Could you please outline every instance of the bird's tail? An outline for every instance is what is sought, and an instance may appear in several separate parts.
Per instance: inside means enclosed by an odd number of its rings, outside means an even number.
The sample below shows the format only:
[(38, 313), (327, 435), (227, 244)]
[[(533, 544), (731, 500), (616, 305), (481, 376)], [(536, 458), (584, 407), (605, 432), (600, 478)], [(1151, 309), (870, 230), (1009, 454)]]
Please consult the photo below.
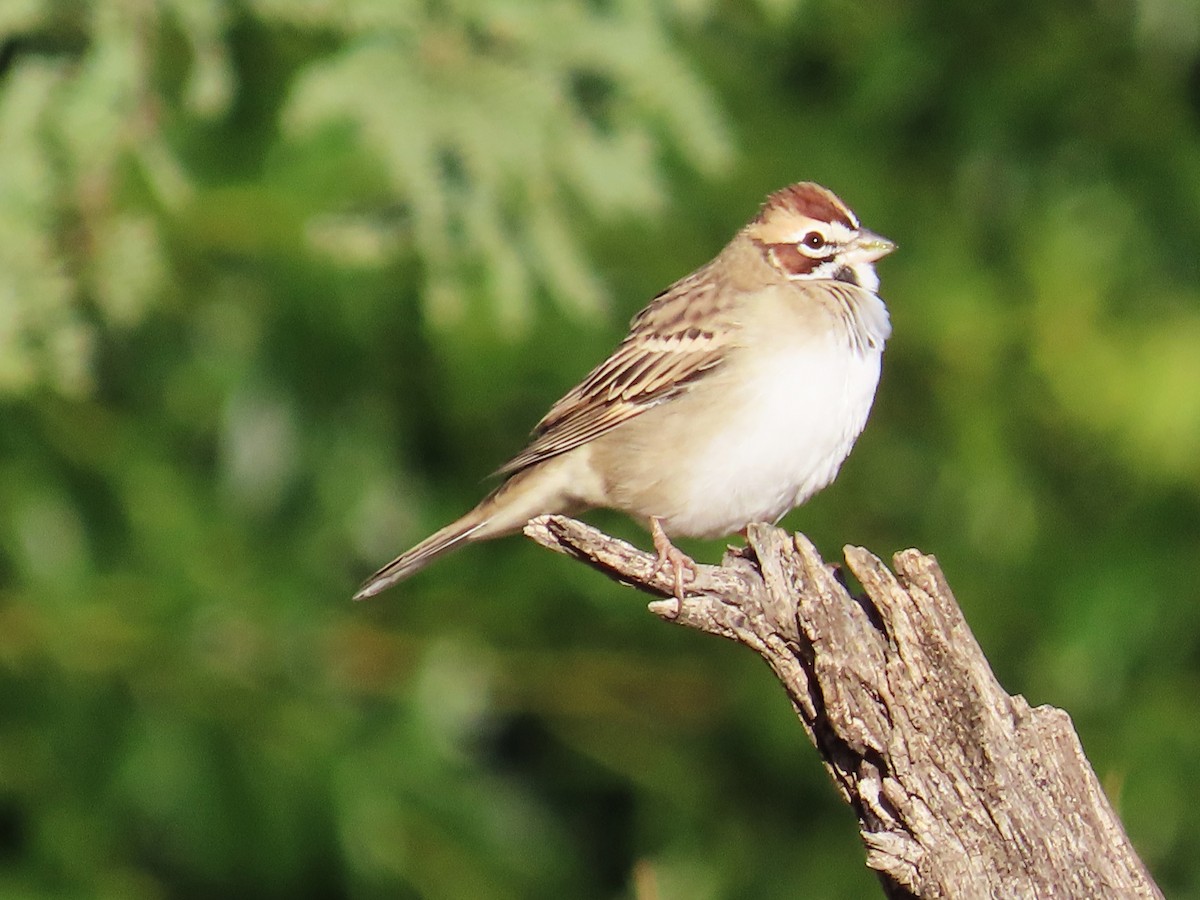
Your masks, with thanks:
[(519, 531), (532, 517), (549, 512), (569, 513), (586, 508), (586, 504), (576, 498), (574, 485), (586, 474), (587, 459), (567, 455), (516, 473), (493, 491), (472, 510), (401, 555), (367, 579), (354, 596), (355, 600), (371, 597), (422, 569), (437, 557), (466, 543), (494, 538)]
[(418, 572), (439, 556), (473, 539), (478, 539), (492, 534), (478, 535), (488, 524), (488, 519), (478, 508), (446, 526), (396, 558), (368, 578), (353, 596), (354, 601), (370, 598), (396, 583)]

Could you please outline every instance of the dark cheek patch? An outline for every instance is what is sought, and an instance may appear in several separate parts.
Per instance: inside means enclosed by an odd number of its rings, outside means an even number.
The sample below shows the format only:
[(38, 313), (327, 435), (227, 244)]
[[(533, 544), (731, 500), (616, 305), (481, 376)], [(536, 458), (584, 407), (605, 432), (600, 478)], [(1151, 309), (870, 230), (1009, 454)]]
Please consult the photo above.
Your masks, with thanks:
[(787, 274), (794, 276), (800, 276), (810, 274), (820, 261), (804, 254), (793, 244), (789, 243), (769, 244), (769, 252), (778, 267)]

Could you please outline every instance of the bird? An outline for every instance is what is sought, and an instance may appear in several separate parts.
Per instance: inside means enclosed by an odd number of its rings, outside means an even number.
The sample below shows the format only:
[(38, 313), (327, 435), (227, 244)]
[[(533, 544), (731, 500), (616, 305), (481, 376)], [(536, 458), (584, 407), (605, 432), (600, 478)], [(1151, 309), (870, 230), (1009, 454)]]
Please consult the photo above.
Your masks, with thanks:
[(710, 261), (665, 289), (632, 319), (628, 333), (615, 350), (551, 407), (534, 429), (529, 445), (496, 471), (504, 480), (470, 511), (383, 566), (360, 586), (353, 599), (369, 598), (424, 568), (436, 558), (465, 545), (517, 532), (533, 518), (548, 513), (574, 515), (595, 507), (613, 508), (649, 524), (660, 568), (671, 568), (676, 597), (681, 604), (696, 564), (672, 544), (671, 537), (715, 538), (745, 531), (750, 522), (774, 522), (831, 483), (865, 426), (880, 378), (883, 348), (892, 331), (888, 310), (880, 295), (875, 263), (895, 249), (895, 243), (861, 226), (856, 214), (831, 191), (813, 182), (799, 182), (771, 193), (748, 224)]

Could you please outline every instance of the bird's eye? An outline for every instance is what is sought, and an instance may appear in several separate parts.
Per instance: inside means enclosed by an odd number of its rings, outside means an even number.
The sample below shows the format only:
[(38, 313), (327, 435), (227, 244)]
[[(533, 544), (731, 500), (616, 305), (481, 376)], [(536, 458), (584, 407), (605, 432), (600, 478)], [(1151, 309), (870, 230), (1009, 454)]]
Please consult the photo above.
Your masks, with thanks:
[(811, 231), (806, 234), (802, 240), (802, 244), (811, 249), (816, 250), (823, 248), (826, 244), (826, 238), (820, 233), (816, 231)]

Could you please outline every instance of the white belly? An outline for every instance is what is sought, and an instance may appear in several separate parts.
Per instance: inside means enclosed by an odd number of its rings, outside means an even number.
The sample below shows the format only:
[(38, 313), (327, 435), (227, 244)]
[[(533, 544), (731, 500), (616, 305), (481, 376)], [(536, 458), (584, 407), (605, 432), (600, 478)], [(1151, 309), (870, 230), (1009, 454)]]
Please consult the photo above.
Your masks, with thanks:
[(723, 410), (725, 422), (703, 446), (693, 447), (681, 455), (691, 474), (679, 483), (688, 485), (686, 496), (676, 498), (674, 513), (664, 523), (669, 533), (710, 538), (735, 532), (752, 522), (773, 522), (832, 482), (867, 420), (879, 379), (882, 347), (853, 350), (830, 334), (829, 340), (807, 345), (801, 353), (776, 350), (759, 361), (744, 383), (743, 401)]

